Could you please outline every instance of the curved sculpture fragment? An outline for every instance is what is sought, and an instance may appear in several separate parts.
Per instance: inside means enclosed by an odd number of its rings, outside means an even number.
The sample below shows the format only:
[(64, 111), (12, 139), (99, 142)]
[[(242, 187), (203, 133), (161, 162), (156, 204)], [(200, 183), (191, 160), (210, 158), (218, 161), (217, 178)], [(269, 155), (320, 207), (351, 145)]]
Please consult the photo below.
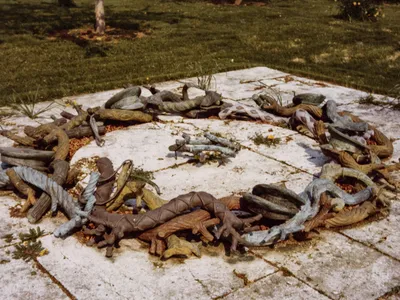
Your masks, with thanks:
[(354, 195), (348, 194), (342, 190), (331, 181), (326, 179), (316, 179), (309, 184), (304, 191), (299, 196), (304, 200), (304, 204), (301, 207), (299, 212), (295, 216), (284, 223), (273, 227), (265, 231), (259, 231), (247, 233), (242, 236), (248, 246), (264, 246), (273, 244), (279, 241), (285, 240), (289, 234), (304, 230), (304, 223), (309, 220), (315, 217), (319, 211), (321, 195), (326, 192), (334, 196), (343, 200), (345, 204), (350, 205), (359, 204), (372, 197), (373, 193), (372, 188), (368, 187)]

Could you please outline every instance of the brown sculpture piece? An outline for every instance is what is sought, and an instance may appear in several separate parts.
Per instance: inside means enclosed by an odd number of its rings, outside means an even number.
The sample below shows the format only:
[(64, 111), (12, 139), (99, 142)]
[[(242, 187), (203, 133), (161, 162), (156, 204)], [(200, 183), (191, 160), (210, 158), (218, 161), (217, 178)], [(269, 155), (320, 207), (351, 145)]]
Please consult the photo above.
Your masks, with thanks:
[(112, 255), (112, 247), (119, 239), (123, 238), (125, 234), (129, 233), (138, 232), (153, 228), (164, 223), (188, 210), (199, 206), (216, 216), (222, 222), (222, 226), (220, 227), (215, 235), (218, 240), (222, 236), (232, 238), (231, 250), (236, 250), (238, 242), (244, 243), (237, 230), (251, 231), (255, 229), (250, 223), (261, 219), (261, 215), (245, 219), (240, 219), (231, 212), (226, 205), (219, 201), (210, 194), (203, 192), (192, 192), (176, 197), (161, 207), (152, 211), (149, 211), (144, 214), (134, 215), (126, 215), (112, 214), (100, 209), (95, 209), (88, 219), (97, 225), (102, 225), (112, 230), (109, 234), (104, 235), (105, 239), (98, 246), (108, 246), (107, 255)]
[[(162, 256), (166, 248), (165, 240), (176, 232), (186, 230), (191, 230), (193, 234), (201, 234), (203, 240), (207, 242), (213, 241), (214, 237), (208, 230), (208, 227), (216, 225), (220, 223), (219, 218), (211, 218), (211, 215), (207, 210), (199, 209), (192, 212), (178, 216), (159, 226), (141, 233), (138, 237), (140, 239), (151, 243), (150, 250), (150, 254)], [(240, 209), (240, 197), (234, 196), (229, 196), (218, 199), (227, 206), (229, 210), (236, 209)]]
[(322, 118), (323, 112), (321, 108), (317, 106), (308, 104), (301, 104), (291, 107), (286, 107), (279, 105), (277, 101), (274, 99), (268, 96), (264, 95), (260, 95), (260, 96), (265, 103), (261, 106), (262, 109), (269, 112), (273, 113), (279, 116), (286, 117), (291, 117), (297, 110), (301, 109), (306, 111), (311, 114), (314, 118), (318, 119), (318, 120)]
[(13, 169), (7, 169), (6, 173), (10, 180), (13, 186), (21, 193), (26, 196), (27, 196), (27, 199), (23, 205), (21, 209), (22, 213), (26, 212), (30, 207), (30, 206), (35, 204), (36, 203), (35, 192), (30, 186), (20, 179), (20, 178)]
[(379, 211), (377, 207), (375, 202), (367, 201), (355, 208), (345, 208), (337, 214), (332, 218), (330, 218), (325, 221), (325, 225), (327, 228), (345, 226), (357, 223), (378, 212)]

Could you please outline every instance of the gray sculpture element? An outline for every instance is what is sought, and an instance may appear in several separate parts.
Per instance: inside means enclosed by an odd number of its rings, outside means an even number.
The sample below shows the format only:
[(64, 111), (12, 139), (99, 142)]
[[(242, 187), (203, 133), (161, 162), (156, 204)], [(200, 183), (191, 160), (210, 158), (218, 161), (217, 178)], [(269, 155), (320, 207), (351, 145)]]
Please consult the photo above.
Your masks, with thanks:
[(335, 185), (331, 180), (323, 179), (316, 179), (309, 184), (304, 191), (299, 196), (303, 199), (305, 204), (301, 207), (299, 212), (292, 218), (281, 225), (275, 226), (266, 231), (260, 231), (252, 232), (242, 235), (248, 246), (261, 246), (270, 245), (286, 239), (289, 234), (301, 231), (304, 229), (304, 223), (316, 216), (320, 207), (319, 203), (322, 193), (327, 192), (334, 197), (342, 199), (346, 205), (355, 205), (361, 203), (370, 198), (373, 194), (373, 189), (368, 187), (354, 195), (348, 194)]
[(336, 102), (332, 100), (328, 100), (326, 103), (326, 114), (329, 119), (333, 124), (332, 124), (336, 129), (347, 132), (347, 131), (358, 132), (366, 132), (368, 129), (368, 124), (364, 122), (353, 122), (351, 118), (348, 116), (340, 116), (337, 111), (337, 106)]
[[(94, 172), (92, 173), (88, 185), (83, 194), (83, 202), (86, 203), (84, 210), (82, 210), (79, 202), (73, 199), (72, 196), (53, 180), (45, 175), (29, 167), (24, 167), (18, 166), (13, 168), (16, 173), (22, 180), (39, 188), (49, 195), (52, 200), (51, 209), (54, 213), (58, 207), (61, 207), (70, 220), (55, 230), (54, 235), (58, 237), (66, 236), (73, 229), (81, 226), (87, 222), (87, 217), (92, 210), (96, 200), (94, 196), (95, 188), (101, 174)], [(9, 179), (4, 170), (0, 172), (0, 186), (9, 183)]]
[(96, 201), (94, 194), (98, 180), (99, 182), (100, 173), (96, 172), (92, 172), (90, 176), (89, 182), (82, 195), (81, 202), (86, 203), (83, 211), (79, 208), (75, 208), (75, 216), (73, 217), (67, 222), (58, 227), (54, 232), (55, 237), (63, 237), (69, 234), (73, 229), (82, 227), (86, 223), (88, 219), (87, 218), (91, 212), (93, 208)]

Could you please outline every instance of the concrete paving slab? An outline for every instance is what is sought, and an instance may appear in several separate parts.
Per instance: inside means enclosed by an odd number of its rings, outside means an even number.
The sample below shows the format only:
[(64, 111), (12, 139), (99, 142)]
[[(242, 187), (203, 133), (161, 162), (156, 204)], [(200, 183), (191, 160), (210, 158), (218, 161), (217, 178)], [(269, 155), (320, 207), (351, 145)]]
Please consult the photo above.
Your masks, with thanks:
[(262, 183), (274, 183), (286, 179), (289, 175), (298, 172), (293, 168), (262, 156), (246, 149), (242, 149), (235, 158), (231, 158), (231, 162), (218, 167), (218, 162), (207, 164), (187, 164), (183, 165), (178, 168), (171, 168), (154, 173), (155, 182), (162, 183), (162, 197), (169, 199), (191, 191), (204, 191), (212, 193), (216, 197), (221, 197), (226, 196), (232, 193), (249, 192), (255, 184)]
[(350, 237), (355, 240), (359, 241), (368, 245), (371, 245), (383, 252), (395, 258), (400, 261), (400, 222), (400, 201), (393, 201), (390, 213), (385, 219), (364, 225), (363, 226), (345, 230), (342, 231), (345, 235)]
[(1, 299), (70, 299), (50, 278), (39, 269), (37, 267), (34, 262), (25, 262), (22, 260), (12, 259), (12, 252), (14, 251), (8, 248), (6, 249), (0, 249), (0, 260), (1, 270), (0, 274), (1, 290)]
[[(124, 240), (112, 259), (106, 258), (103, 251), (85, 246), (72, 237), (65, 240), (55, 239), (49, 236), (43, 239), (43, 245), (49, 250), (49, 254), (39, 258), (40, 263), (72, 293), (77, 299), (111, 299), (142, 299), (146, 298), (155, 299), (209, 299), (220, 296), (245, 285), (242, 275), (252, 281), (266, 276), (276, 270), (273, 266), (250, 254), (235, 258), (228, 258), (224, 256), (223, 249), (212, 247), (204, 253), (201, 258), (190, 258), (183, 261), (179, 259), (171, 259), (167, 261), (161, 261), (156, 257), (150, 256), (139, 242), (134, 240)], [(95, 287), (96, 293), (92, 294)]]
[[(147, 298), (154, 299), (184, 299), (190, 295), (194, 295), (195, 299), (209, 299), (203, 287), (191, 276), (190, 272), (181, 268), (163, 268), (158, 258), (154, 260), (149, 259), (149, 255), (143, 251), (136, 251), (140, 246), (138, 242), (132, 241), (124, 241), (124, 245), (134, 244), (129, 247), (121, 247), (124, 251), (117, 251), (113, 259), (105, 258), (105, 252), (82, 244), (72, 237), (63, 240), (50, 237), (43, 238), (43, 245), (49, 250), (49, 254), (39, 258), (40, 263), (72, 293), (77, 299), (143, 299)], [(190, 292), (186, 288), (190, 286)]]
[[(315, 141), (305, 136), (299, 134), (291, 130), (274, 126), (267, 124), (259, 124), (251, 122), (241, 121), (202, 120), (194, 120), (186, 119), (185, 123), (193, 124), (198, 128), (206, 131), (219, 133), (229, 138), (233, 138), (238, 141), (241, 145), (245, 146), (265, 156), (291, 165), (305, 172), (312, 174), (319, 172), (322, 165), (330, 160), (323, 155)], [(256, 134), (260, 134), (264, 137), (269, 135), (281, 139), (278, 145), (274, 146), (260, 145), (256, 145), (252, 139)]]
[(135, 167), (142, 168), (146, 171), (153, 171), (170, 167), (187, 161), (187, 158), (181, 157), (175, 158), (174, 153), (168, 150), (168, 146), (174, 144), (176, 139), (181, 139), (182, 131), (191, 134), (198, 134), (201, 132), (189, 124), (180, 123), (176, 124), (172, 123), (163, 124), (154, 122), (129, 127), (125, 129), (111, 132), (104, 136), (105, 143), (103, 147), (98, 147), (94, 140), (88, 145), (81, 148), (76, 152), (71, 161), (71, 165), (83, 158), (89, 158), (93, 156), (108, 157), (112, 162), (116, 169), (125, 159), (132, 159)]
[(394, 152), (390, 160), (389, 161), (393, 163), (400, 162), (400, 139), (398, 139), (393, 142)]
[(307, 285), (295, 278), (282, 272), (278, 272), (260, 280), (251, 285), (247, 286), (236, 291), (223, 298), (228, 300), (245, 299), (250, 299), (254, 300), (263, 299), (290, 299), (297, 300), (302, 299), (306, 300), (313, 299), (331, 299), (321, 294)]
[(342, 235), (334, 232), (324, 231), (321, 235), (319, 240), (315, 238), (311, 243), (298, 246), (279, 247), (277, 250), (254, 250), (254, 252), (260, 255), (268, 261), (276, 264), (280, 267), (286, 268), (298, 278), (307, 283), (315, 289), (334, 299), (375, 299), (389, 291), (400, 284), (400, 262), (393, 259), (361, 244), (353, 241)]
[(262, 260), (252, 255), (247, 254), (238, 256), (239, 255), (231, 255), (231, 257), (226, 257), (221, 250), (219, 255), (209, 256), (202, 255), (201, 262), (197, 260), (188, 260), (185, 262), (194, 278), (204, 286), (208, 294), (213, 298), (220, 297), (259, 279), (264, 277), (276, 271), (276, 268)]
[[(67, 221), (67, 217), (66, 219), (60, 212), (56, 218), (46, 217), (38, 224), (30, 224), (26, 217), (10, 217), (10, 210), (14, 207), (19, 203), (14, 197), (6, 196), (1, 196), (0, 207), (0, 218), (1, 222), (0, 231), (0, 248), (9, 246), (19, 242), (18, 233), (28, 233), (30, 228), (36, 229), (38, 227), (47, 234), (52, 233), (58, 226)], [(10, 234), (14, 235), (12, 240), (8, 243), (3, 237)]]

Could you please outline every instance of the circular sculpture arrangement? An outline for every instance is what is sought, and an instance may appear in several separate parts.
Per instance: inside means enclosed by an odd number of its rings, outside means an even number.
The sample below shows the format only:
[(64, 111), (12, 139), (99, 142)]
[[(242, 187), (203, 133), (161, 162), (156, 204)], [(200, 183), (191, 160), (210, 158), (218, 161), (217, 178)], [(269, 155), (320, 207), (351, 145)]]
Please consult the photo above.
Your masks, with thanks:
[[(205, 95), (189, 100), (188, 89), (199, 87), (185, 84), (181, 95), (148, 87), (152, 94), (149, 98), (142, 96), (140, 87), (129, 87), (110, 98), (103, 107), (96, 107), (85, 110), (75, 104), (77, 115), (66, 112), (61, 112), (61, 118), (53, 117), (54, 122), (36, 127), (26, 126), (24, 130), (26, 136), (15, 135), (9, 131), (0, 131), (2, 135), (15, 141), (18, 147), (0, 148), (1, 159), (5, 167), (0, 173), (0, 189), (14, 188), (28, 197), (20, 211), (25, 212), (30, 223), (37, 223), (50, 209), (54, 214), (59, 208), (69, 218), (68, 222), (60, 226), (53, 234), (57, 237), (64, 237), (78, 231), (89, 237), (87, 244), (107, 248), (106, 256), (110, 257), (119, 240), (125, 237), (135, 237), (150, 244), (150, 253), (165, 258), (177, 255), (200, 255), (200, 251), (195, 244), (189, 242), (187, 237), (197, 236), (206, 242), (222, 239), (231, 244), (231, 249), (235, 251), (238, 245), (253, 246), (263, 246), (275, 244), (291, 237), (300, 240), (315, 228), (322, 227), (330, 228), (351, 225), (390, 208), (390, 200), (396, 196), (399, 186), (390, 173), (400, 169), (400, 163), (387, 164), (383, 161), (393, 155), (393, 145), (389, 138), (376, 128), (351, 114), (337, 111), (336, 103), (322, 95), (306, 93), (295, 96), (291, 105), (283, 106), (266, 94), (259, 94), (252, 97), (258, 107), (240, 103), (224, 103), (220, 94), (213, 91), (205, 91)], [(308, 184), (303, 193), (297, 194), (283, 186), (256, 182), (250, 193), (217, 199), (207, 192), (191, 192), (166, 201), (146, 187), (147, 183), (153, 186), (159, 195), (159, 188), (150, 180), (133, 173), (133, 161), (127, 160), (116, 170), (109, 159), (104, 157), (96, 160), (97, 171), (92, 173), (86, 186), (76, 200), (68, 191), (77, 183), (81, 170), (69, 166), (71, 139), (93, 136), (98, 146), (105, 145), (101, 136), (111, 127), (126, 126), (153, 121), (156, 116), (165, 113), (178, 113), (190, 118), (205, 118), (216, 115), (221, 119), (259, 120), (274, 124), (274, 114), (286, 119), (287, 126), (316, 140), (324, 154), (332, 159), (331, 163), (324, 165), (320, 176)], [(170, 151), (192, 153), (195, 159), (204, 162), (212, 158), (234, 158), (241, 146), (236, 142), (207, 132), (203, 137), (192, 137), (186, 134), (169, 147)]]

